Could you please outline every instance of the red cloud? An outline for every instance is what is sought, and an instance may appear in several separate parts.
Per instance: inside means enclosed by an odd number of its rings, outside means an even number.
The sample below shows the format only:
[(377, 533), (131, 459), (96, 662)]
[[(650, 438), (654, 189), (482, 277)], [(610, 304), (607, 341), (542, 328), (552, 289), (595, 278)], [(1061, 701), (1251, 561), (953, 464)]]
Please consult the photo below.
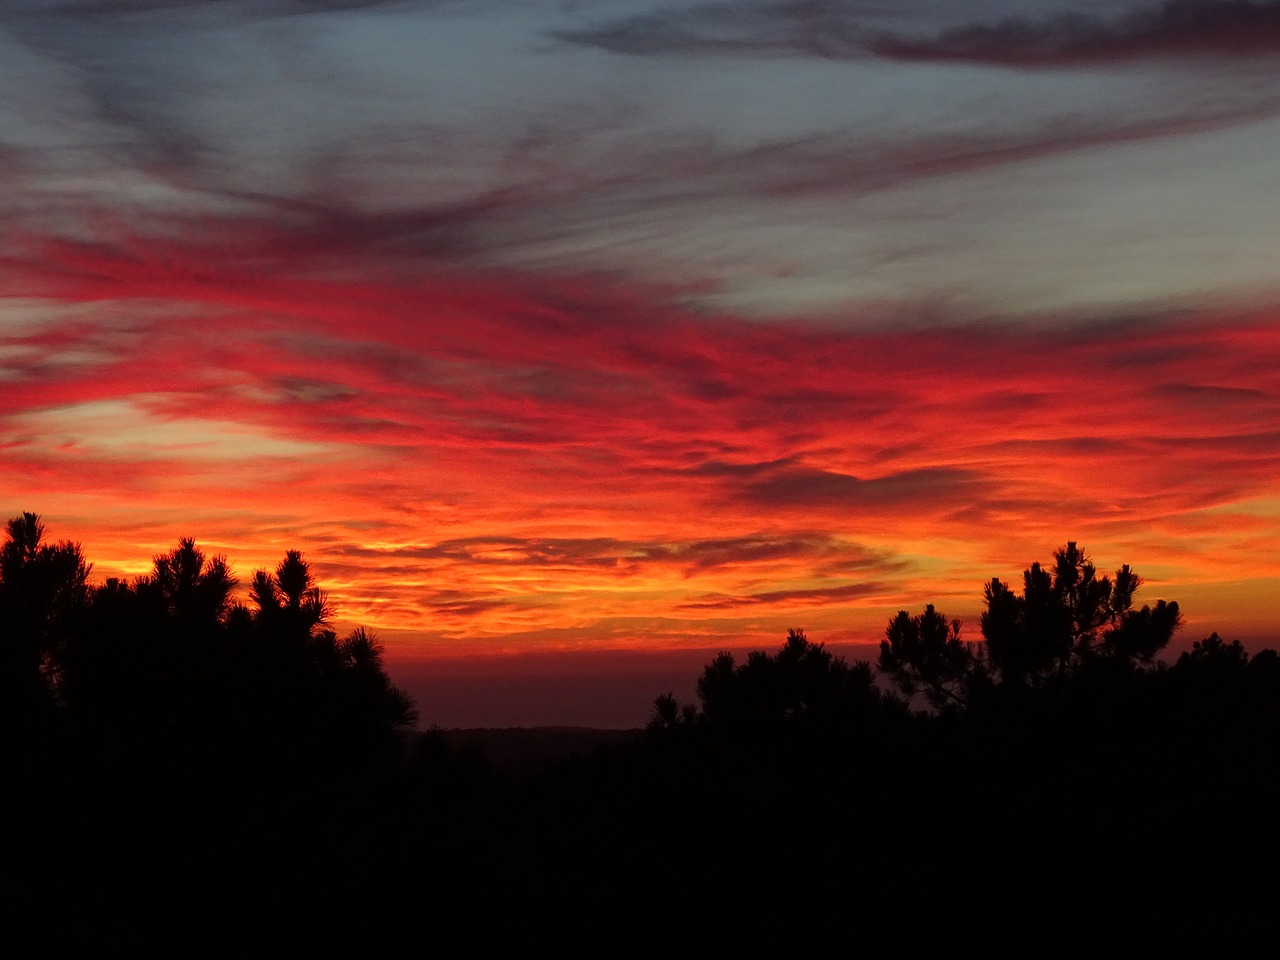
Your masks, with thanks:
[(1280, 467), (1280, 332), (1269, 317), (1068, 329), (974, 326), (899, 332), (765, 324), (693, 315), (671, 307), (661, 292), (590, 278), (336, 270), (325, 260), (278, 251), (259, 266), (223, 247), (227, 227), (205, 243), (138, 238), (113, 245), (47, 244), (43, 261), (10, 262), (16, 284), (57, 309), (47, 323), (4, 339), (0, 490), (10, 510), (42, 510), (64, 535), (81, 538), (101, 573), (131, 569), (181, 534), (213, 540), (248, 572), (293, 546), (306, 550), (347, 617), (423, 634), (535, 643), (560, 633), (653, 643), (709, 634), (772, 635), (796, 617), (874, 635), (894, 608), (957, 595), (975, 607), (978, 584), (994, 573), (1008, 576), (1070, 536), (1101, 555), (1193, 579), (1277, 575), (1274, 486)]

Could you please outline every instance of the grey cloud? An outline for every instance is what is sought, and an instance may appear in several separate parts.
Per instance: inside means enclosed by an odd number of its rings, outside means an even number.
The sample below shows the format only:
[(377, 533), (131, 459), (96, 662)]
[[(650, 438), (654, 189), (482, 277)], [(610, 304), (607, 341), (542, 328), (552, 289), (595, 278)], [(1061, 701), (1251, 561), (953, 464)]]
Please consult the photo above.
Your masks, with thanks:
[(864, 479), (846, 474), (808, 468), (788, 469), (746, 485), (740, 495), (758, 505), (780, 508), (799, 507), (843, 506), (853, 508), (877, 508), (909, 503), (951, 502), (974, 496), (983, 486), (982, 475), (974, 471), (954, 468), (938, 467), (905, 471), (869, 479)]
[(678, 54), (697, 55), (735, 54), (762, 56), (806, 56), (836, 59), (866, 57), (873, 36), (862, 23), (865, 16), (883, 11), (883, 5), (842, 2), (838, 0), (807, 0), (781, 3), (723, 3), (674, 6), (658, 13), (624, 18), (590, 27), (554, 32), (554, 36), (562, 41), (628, 55)]
[(931, 35), (886, 31), (873, 25), (885, 11), (884, 5), (812, 0), (805, 2), (684, 6), (554, 34), (563, 41), (629, 55), (655, 54), (789, 56), (854, 59), (876, 56), (890, 59), (969, 62), (1013, 66), (1064, 66), (1151, 58), (1201, 56), (1233, 58), (1260, 56), (1280, 50), (1280, 3), (1243, 0), (1170, 0), (1157, 8), (1139, 7), (1111, 22), (1068, 11), (1042, 20), (1010, 18), (994, 23), (973, 23)]
[(885, 189), (912, 182), (1016, 164), (1111, 145), (1179, 137), (1221, 129), (1274, 115), (1280, 108), (1280, 99), (1268, 97), (1241, 104), (1220, 104), (1136, 120), (1076, 116), (1055, 118), (1052, 123), (1018, 132), (984, 136), (946, 136), (878, 144), (872, 149), (795, 149), (785, 169), (776, 169), (766, 190), (779, 194), (815, 194), (841, 190), (863, 192)]
[(1200, 57), (1233, 59), (1263, 56), (1280, 51), (1280, 2), (1249, 2), (1245, 0), (1170, 0), (1156, 9), (1139, 8), (1112, 22), (1067, 12), (1046, 20), (1007, 19), (993, 24), (975, 23), (923, 39), (882, 34), (867, 45), (871, 52), (894, 59), (978, 63), (1019, 67), (1070, 66), (1146, 59)]
[(215, 14), (238, 19), (251, 19), (319, 13), (341, 13), (388, 7), (434, 7), (462, 0), (10, 0), (0, 4), (0, 20), (47, 18), (108, 18), (152, 14)]

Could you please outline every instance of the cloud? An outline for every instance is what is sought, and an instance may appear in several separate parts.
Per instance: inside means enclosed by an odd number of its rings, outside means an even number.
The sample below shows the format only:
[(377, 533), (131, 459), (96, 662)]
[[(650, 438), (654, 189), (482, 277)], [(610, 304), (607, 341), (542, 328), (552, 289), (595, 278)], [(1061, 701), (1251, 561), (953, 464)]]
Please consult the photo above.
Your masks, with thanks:
[(306, 14), (344, 13), (388, 7), (436, 7), (458, 0), (8, 0), (0, 10), (0, 20), (23, 18), (108, 18), (159, 13), (196, 14), (210, 12), (237, 18), (253, 19)]
[(840, 507), (857, 510), (885, 508), (911, 503), (917, 510), (938, 502), (955, 502), (979, 497), (982, 478), (977, 471), (943, 467), (931, 467), (892, 473), (877, 477), (861, 478), (838, 472), (813, 469), (784, 470), (748, 484), (742, 494), (759, 506), (781, 509), (823, 507)]
[(1189, 400), (1207, 404), (1233, 406), (1241, 402), (1248, 402), (1266, 399), (1266, 394), (1258, 389), (1217, 385), (1204, 385), (1189, 383), (1174, 383), (1163, 386), (1162, 391), (1174, 401)]
[(680, 5), (657, 13), (622, 18), (596, 26), (555, 31), (556, 38), (567, 42), (629, 55), (682, 54), (725, 54), (838, 58), (864, 57), (869, 34), (860, 21), (858, 5), (827, 1), (815, 2)]
[[(772, 611), (790, 605), (823, 606), (862, 597), (876, 577), (902, 574), (911, 564), (887, 551), (870, 549), (834, 534), (799, 532), (703, 539), (629, 540), (608, 537), (582, 538), (482, 536), (378, 549), (358, 543), (329, 543), (317, 554), (316, 573), (338, 582), (359, 584), (354, 593), (345, 591), (343, 606), (349, 616), (362, 610), (459, 634), (492, 631), (498, 622), (506, 632), (536, 629), (554, 610), (580, 623), (597, 623), (608, 613), (598, 598), (608, 596), (615, 614), (620, 608), (644, 615), (656, 610), (720, 610), (749, 606)], [(798, 569), (838, 587), (707, 594), (708, 585), (721, 584), (739, 592), (764, 580), (791, 578)], [(850, 577), (861, 578), (857, 586), (844, 582)]]
[(439, 590), (430, 593), (420, 599), (419, 603), (422, 608), (431, 613), (442, 617), (459, 618), (481, 617), (501, 608), (511, 606), (512, 601), (505, 599), (482, 599), (458, 590)]
[(759, 534), (725, 538), (667, 542), (625, 541), (609, 537), (582, 539), (478, 537), (444, 541), (433, 545), (377, 550), (350, 543), (336, 549), (335, 554), (386, 564), (449, 563), (480, 567), (525, 567), (594, 568), (615, 572), (621, 576), (639, 576), (651, 568), (666, 567), (677, 571), (683, 576), (693, 576), (701, 572), (736, 566), (756, 567), (765, 562), (798, 560), (839, 562), (843, 568), (898, 569), (901, 563), (890, 556), (872, 551), (828, 534), (797, 534), (785, 535)]
[(1258, 58), (1280, 50), (1280, 4), (1269, 0), (1169, 0), (1154, 9), (1146, 5), (1110, 21), (1072, 12), (1040, 20), (1009, 18), (993, 23), (972, 23), (933, 34), (887, 30), (877, 24), (885, 13), (880, 7), (836, 2), (806, 2), (697, 5), (619, 19), (594, 26), (556, 31), (557, 39), (627, 55), (716, 55), (808, 57), (858, 60), (870, 57), (918, 61), (979, 63), (1023, 67), (1072, 66), (1149, 59), (1208, 57), (1218, 59)]
[(864, 582), (823, 588), (805, 588), (769, 591), (745, 596), (709, 596), (689, 601), (679, 605), (683, 610), (708, 610), (731, 609), (761, 605), (793, 606), (812, 605), (833, 605), (874, 596), (886, 591), (883, 583)]
[(1225, 60), (1262, 58), (1280, 52), (1280, 3), (1239, 0), (1169, 0), (1155, 9), (1138, 8), (1112, 22), (1076, 14), (1063, 14), (1048, 20), (1007, 19), (993, 24), (975, 23), (923, 38), (882, 35), (866, 44), (869, 51), (883, 57), (905, 60), (978, 63), (1018, 67), (1068, 67), (1152, 59), (1208, 58)]
[(937, 135), (880, 144), (857, 151), (848, 145), (798, 146), (779, 152), (786, 160), (771, 170), (761, 164), (756, 191), (780, 196), (869, 193), (938, 178), (1013, 166), (1094, 149), (1197, 135), (1265, 119), (1280, 112), (1279, 97), (1256, 97), (1240, 103), (1217, 102), (1194, 105), (1174, 105), (1164, 113), (1139, 117), (1109, 117), (1098, 113), (1057, 117), (1051, 122), (999, 133)]

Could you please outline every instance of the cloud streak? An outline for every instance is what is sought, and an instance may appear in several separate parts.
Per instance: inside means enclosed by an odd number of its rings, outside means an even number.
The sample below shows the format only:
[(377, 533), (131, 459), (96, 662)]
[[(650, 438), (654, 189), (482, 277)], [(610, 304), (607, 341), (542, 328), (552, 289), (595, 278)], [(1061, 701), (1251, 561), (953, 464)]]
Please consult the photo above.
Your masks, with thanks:
[(594, 26), (560, 30), (555, 35), (563, 41), (627, 55), (695, 55), (778, 56), (852, 60), (880, 57), (894, 60), (973, 63), (1015, 67), (1071, 67), (1145, 60), (1198, 58), (1245, 60), (1268, 56), (1280, 50), (1280, 4), (1267, 0), (1170, 0), (1156, 7), (1138, 6), (1112, 21), (1067, 11), (1044, 19), (1007, 18), (993, 23), (977, 22), (930, 33), (890, 31), (879, 25), (883, 11), (840, 2), (821, 2), (694, 5), (619, 19)]
[(1216, 61), (1253, 60), (1280, 53), (1280, 3), (1243, 0), (1169, 0), (1155, 9), (1139, 8), (1112, 22), (1075, 14), (1062, 14), (1047, 20), (1006, 19), (994, 24), (977, 23), (944, 31), (935, 37), (915, 38), (887, 35), (877, 37), (866, 44), (869, 53), (900, 60), (973, 63), (1015, 67), (1079, 67), (1147, 60), (1211, 59)]
[(681, 608), (687, 610), (728, 610), (759, 605), (773, 605), (794, 606), (839, 604), (885, 592), (884, 584), (865, 582), (834, 587), (767, 591), (762, 593), (736, 597), (710, 596), (682, 604)]
[(113, 18), (134, 15), (211, 12), (238, 18), (251, 19), (310, 14), (335, 14), (406, 5), (427, 8), (445, 5), (452, 0), (256, 0), (252, 3), (245, 0), (8, 0), (0, 9), (0, 20), (6, 19), (63, 17), (72, 18)]

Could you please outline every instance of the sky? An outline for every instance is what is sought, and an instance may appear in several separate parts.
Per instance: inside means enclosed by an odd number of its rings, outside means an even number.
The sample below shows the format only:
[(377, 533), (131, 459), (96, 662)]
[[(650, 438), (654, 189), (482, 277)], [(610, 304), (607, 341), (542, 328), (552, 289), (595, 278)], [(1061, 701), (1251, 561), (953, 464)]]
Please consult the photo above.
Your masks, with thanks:
[[(1016, 584), (1024, 568), (1074, 539), (1107, 571), (1129, 562), (1145, 579), (1138, 601), (1179, 600), (1183, 647), (1211, 633), (1275, 646), (1280, 602), (1280, 2), (985, 0), (810, 0), (717, 2), (450, 0), (0, 0), (0, 508), (41, 513), (52, 537), (79, 540), (98, 577), (140, 575), (183, 535), (228, 558), (242, 580), (300, 548), (347, 625), (363, 624), (383, 638), (392, 674), (418, 695), (424, 723), (640, 722), (666, 677), (693, 677), (708, 651), (776, 648), (794, 626), (854, 658), (871, 659), (892, 614), (934, 603), (977, 640), (982, 584), (995, 575)], [(485, 701), (499, 673), (508, 692)]]

